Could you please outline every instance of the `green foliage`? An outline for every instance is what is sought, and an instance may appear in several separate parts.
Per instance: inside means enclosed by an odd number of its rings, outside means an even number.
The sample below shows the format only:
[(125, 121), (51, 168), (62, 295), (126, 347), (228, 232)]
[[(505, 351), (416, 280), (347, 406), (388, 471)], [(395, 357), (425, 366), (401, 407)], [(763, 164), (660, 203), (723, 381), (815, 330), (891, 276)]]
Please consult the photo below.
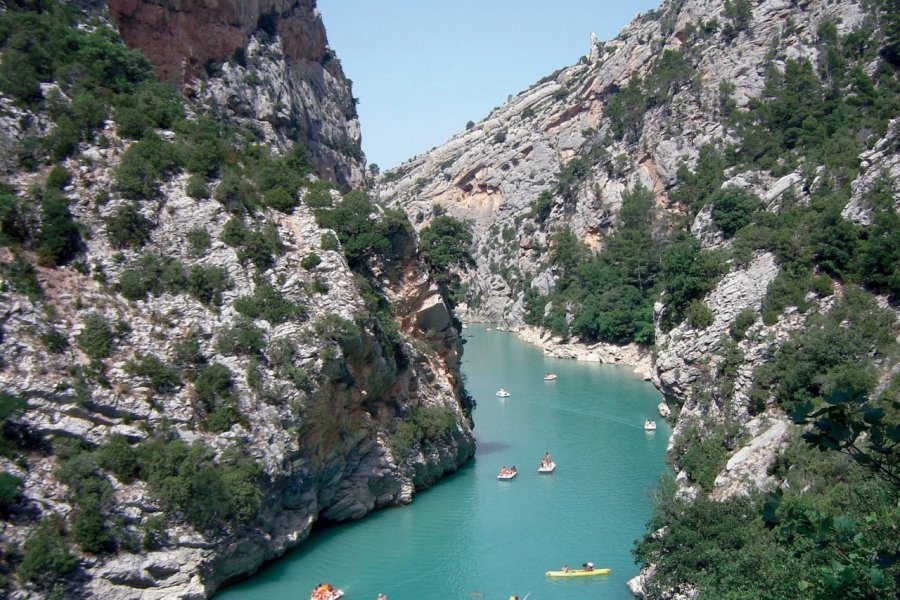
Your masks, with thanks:
[(20, 477), (4, 471), (0, 471), (0, 516), (6, 517), (14, 507), (18, 504), (22, 497), (23, 485), (23, 481)]
[(452, 410), (442, 406), (423, 406), (412, 408), (397, 427), (390, 440), (392, 450), (401, 460), (405, 460), (415, 446), (420, 444), (424, 445), (430, 442), (435, 442), (451, 434), (456, 424), (456, 418)]
[(232, 288), (233, 283), (226, 270), (222, 267), (214, 266), (196, 265), (188, 271), (187, 282), (187, 291), (200, 302), (208, 306), (220, 306), (223, 300), (222, 296), (223, 292)]
[(113, 503), (114, 491), (107, 477), (101, 473), (96, 458), (92, 453), (81, 452), (61, 461), (55, 476), (70, 489), (72, 499), (76, 507), (72, 519), (72, 537), (83, 551), (95, 554), (111, 550), (115, 547), (115, 539), (106, 523), (105, 514)]
[(712, 206), (711, 214), (713, 222), (726, 238), (731, 238), (736, 232), (750, 223), (752, 214), (758, 210), (761, 204), (759, 198), (747, 191), (736, 187), (730, 186), (712, 193), (710, 201)]
[(607, 102), (603, 113), (610, 121), (611, 132), (615, 140), (630, 139), (636, 139), (639, 133), (644, 114), (647, 108), (648, 101), (642, 90), (640, 81), (634, 76), (625, 87), (618, 90)]
[(105, 219), (107, 237), (112, 247), (118, 249), (138, 249), (150, 240), (150, 231), (154, 227), (154, 223), (140, 213), (138, 205), (132, 202), (122, 205), (109, 217)]
[(283, 247), (277, 227), (274, 222), (268, 221), (263, 225), (247, 231), (244, 236), (242, 246), (237, 250), (238, 258), (242, 261), (249, 261), (259, 269), (266, 269), (274, 264), (275, 256), (283, 253)]
[(19, 199), (11, 189), (7, 189), (0, 183), (0, 245), (7, 245), (24, 242), (28, 239), (29, 235), (28, 227), (24, 216), (22, 213), (22, 206)]
[(197, 227), (188, 231), (186, 236), (190, 249), (190, 251), (193, 256), (201, 256), (210, 248), (212, 239), (209, 233), (205, 227)]
[(327, 251), (336, 251), (340, 250), (340, 244), (336, 236), (330, 232), (326, 232), (321, 235), (321, 244), (322, 250)]
[(867, 395), (873, 391), (877, 382), (874, 358), (890, 351), (896, 344), (891, 333), (897, 325), (891, 312), (878, 307), (875, 299), (860, 290), (847, 285), (843, 298), (826, 315), (811, 315), (805, 329), (780, 347), (772, 361), (758, 367), (754, 373), (754, 393), (758, 396), (770, 393), (777, 404), (790, 413), (799, 408), (821, 406), (825, 396), (838, 392)]
[(37, 273), (33, 265), (27, 261), (22, 255), (15, 253), (13, 263), (4, 263), (0, 264), (0, 274), (2, 274), (4, 287), (15, 293), (22, 294), (32, 301), (38, 301), (44, 297), (44, 292), (37, 278)]
[(100, 360), (110, 357), (113, 351), (115, 342), (115, 336), (106, 319), (100, 313), (92, 312), (85, 317), (83, 330), (75, 337), (77, 346), (90, 358), (94, 360)]
[(154, 133), (150, 133), (140, 141), (133, 144), (123, 153), (120, 164), (115, 171), (115, 184), (118, 190), (124, 197), (136, 200), (153, 199), (159, 194), (158, 186), (162, 178), (177, 171), (181, 167), (182, 158), (173, 144), (165, 141)]
[(249, 458), (232, 451), (225, 451), (217, 460), (211, 449), (198, 440), (189, 446), (179, 439), (152, 438), (138, 446), (141, 477), (169, 511), (177, 511), (191, 524), (204, 531), (217, 532), (231, 526), (247, 523), (255, 517), (261, 506), (261, 493), (259, 485), (262, 477), (262, 469)]
[(65, 167), (61, 164), (56, 164), (50, 171), (47, 177), (46, 186), (49, 189), (61, 190), (71, 181), (71, 175)]
[(244, 242), (247, 234), (247, 229), (242, 219), (234, 217), (231, 217), (225, 224), (219, 238), (222, 242), (229, 246), (237, 248), (241, 246)]
[(248, 355), (259, 354), (264, 350), (266, 345), (265, 332), (249, 322), (239, 322), (234, 326), (223, 331), (219, 336), (216, 342), (216, 350), (224, 355)]
[(237, 217), (241, 217), (249, 212), (254, 212), (259, 205), (258, 193), (255, 187), (241, 175), (237, 169), (228, 169), (224, 174), (214, 193), (215, 199), (231, 214)]
[(354, 269), (362, 268), (368, 255), (375, 255), (387, 258), (392, 258), (394, 246), (380, 222), (370, 218), (376, 209), (367, 194), (361, 191), (353, 190), (344, 196), (339, 204), (332, 209), (318, 208), (314, 211), (317, 222), (321, 227), (330, 228), (337, 234), (350, 267)]
[(324, 180), (318, 180), (308, 184), (303, 200), (306, 205), (314, 209), (331, 208), (333, 204), (330, 191), (337, 188), (334, 183)]
[(64, 524), (58, 516), (54, 515), (39, 523), (23, 546), (23, 557), (18, 570), (18, 574), (23, 580), (32, 582), (41, 587), (49, 587), (57, 581), (71, 574), (77, 567), (79, 561), (71, 552), (66, 538)]
[(318, 254), (313, 252), (306, 255), (301, 261), (301, 265), (304, 269), (308, 270), (312, 270), (321, 263), (321, 259)]
[(97, 462), (100, 467), (115, 474), (118, 479), (124, 483), (130, 483), (139, 477), (140, 471), (140, 464), (137, 452), (124, 436), (118, 435), (111, 435), (105, 444), (97, 450)]
[(188, 289), (188, 276), (182, 263), (176, 259), (151, 253), (141, 255), (132, 265), (123, 270), (119, 280), (115, 286), (116, 290), (129, 300), (139, 300), (146, 299), (147, 295), (158, 296), (165, 292), (176, 294), (184, 292)]
[(736, 317), (729, 330), (729, 332), (732, 338), (737, 341), (744, 339), (747, 331), (756, 321), (758, 314), (752, 309), (748, 308), (741, 311)]
[(160, 393), (170, 393), (177, 389), (181, 384), (181, 378), (178, 369), (166, 363), (153, 354), (141, 356), (137, 361), (129, 361), (126, 365), (126, 371), (135, 376), (147, 378), (148, 382), (153, 389)]
[(236, 391), (234, 387), (233, 376), (229, 368), (219, 363), (212, 363), (198, 373), (195, 383), (195, 390), (198, 400), (207, 412), (206, 428), (211, 431), (227, 431), (233, 425), (242, 421), (242, 417), (234, 405)]
[(68, 339), (64, 334), (53, 328), (48, 328), (48, 331), (39, 338), (47, 351), (53, 354), (61, 354), (69, 347)]
[(207, 199), (211, 196), (205, 175), (194, 173), (187, 180), (185, 192), (190, 198), (197, 199)]
[(233, 306), (237, 312), (251, 319), (261, 318), (275, 325), (294, 319), (303, 319), (306, 315), (306, 310), (302, 305), (292, 302), (286, 298), (269, 284), (263, 283), (257, 285), (253, 296), (243, 296), (236, 299)]
[(685, 319), (688, 326), (694, 329), (703, 329), (712, 325), (714, 321), (714, 316), (711, 310), (701, 301), (695, 300), (689, 304), (685, 312)]
[(669, 245), (662, 259), (661, 270), (661, 278), (666, 291), (663, 300), (665, 307), (660, 323), (664, 329), (670, 329), (682, 321), (691, 303), (702, 298), (714, 287), (719, 277), (727, 269), (722, 255), (711, 251), (702, 251), (699, 240), (683, 233)]
[(37, 241), (37, 249), (40, 263), (49, 266), (54, 266), (68, 263), (75, 257), (82, 247), (82, 241), (79, 229), (68, 207), (68, 201), (58, 190), (47, 189), (41, 199), (41, 227)]
[(533, 201), (530, 210), (529, 216), (540, 223), (544, 223), (548, 217), (549, 217), (553, 207), (553, 195), (550, 191), (545, 190)]
[(451, 269), (455, 267), (462, 268), (474, 265), (474, 260), (470, 252), (472, 241), (471, 224), (457, 219), (448, 215), (441, 215), (434, 218), (429, 224), (420, 231), (419, 240), (419, 249), (431, 271), (433, 277), (438, 283), (455, 287), (459, 282), (451, 276)]

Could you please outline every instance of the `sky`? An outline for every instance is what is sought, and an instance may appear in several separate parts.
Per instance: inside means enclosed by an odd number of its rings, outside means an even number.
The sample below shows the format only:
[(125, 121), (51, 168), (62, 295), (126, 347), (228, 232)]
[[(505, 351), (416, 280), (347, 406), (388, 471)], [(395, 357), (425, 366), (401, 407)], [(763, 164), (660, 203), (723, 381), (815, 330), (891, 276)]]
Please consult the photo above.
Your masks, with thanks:
[(633, 17), (659, 5), (659, 0), (318, 0), (331, 47), (335, 50), (348, 78), (352, 79), (362, 130), (362, 146), (370, 165), (376, 163), (383, 171), (438, 145), (464, 129), (469, 120), (477, 122), (507, 99), (560, 68), (574, 64), (589, 51), (590, 34), (595, 31), (600, 41), (612, 39)]

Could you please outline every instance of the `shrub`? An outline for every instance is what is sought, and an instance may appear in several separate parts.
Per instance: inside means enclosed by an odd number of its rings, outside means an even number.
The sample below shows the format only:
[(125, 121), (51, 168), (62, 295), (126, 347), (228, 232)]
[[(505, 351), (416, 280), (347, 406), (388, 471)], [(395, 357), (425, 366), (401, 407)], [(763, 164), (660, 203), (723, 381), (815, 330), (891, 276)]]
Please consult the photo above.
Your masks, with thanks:
[(144, 139), (131, 145), (122, 156), (121, 161), (115, 172), (116, 187), (125, 197), (139, 200), (154, 198), (158, 193), (158, 185), (160, 180), (164, 175), (175, 172), (180, 166), (181, 158), (173, 145), (163, 140), (155, 134), (149, 134)]
[(255, 517), (261, 505), (261, 493), (259, 484), (262, 474), (261, 468), (253, 461), (232, 451), (223, 452), (217, 461), (211, 449), (199, 441), (189, 446), (179, 439), (169, 440), (156, 438), (141, 444), (139, 450), (142, 468), (142, 476), (167, 509), (181, 512), (192, 525), (204, 531), (218, 531), (227, 526), (249, 522)]
[(231, 247), (240, 247), (244, 242), (247, 235), (247, 229), (242, 219), (234, 217), (232, 217), (224, 225), (219, 237), (220, 241)]
[(294, 210), (298, 206), (300, 202), (294, 194), (283, 188), (275, 188), (264, 192), (264, 203), (268, 206), (283, 213), (288, 214)]
[(178, 363), (182, 365), (200, 366), (206, 364), (206, 358), (202, 353), (200, 343), (195, 331), (191, 331), (182, 339), (177, 341), (174, 346), (175, 355)]
[(279, 255), (284, 251), (277, 227), (273, 222), (267, 222), (262, 227), (258, 227), (246, 233), (242, 247), (237, 250), (238, 258), (242, 261), (249, 261), (260, 269), (266, 269), (274, 263), (274, 255)]
[(205, 176), (194, 172), (187, 180), (185, 191), (188, 196), (194, 199), (206, 199), (210, 198), (210, 191)]
[(153, 389), (160, 393), (168, 393), (173, 391), (179, 387), (181, 383), (181, 379), (178, 370), (174, 367), (166, 363), (154, 355), (145, 355), (136, 361), (129, 361), (126, 365), (126, 370), (133, 375), (146, 378)]
[(323, 180), (318, 180), (309, 184), (303, 198), (304, 203), (311, 208), (315, 209), (324, 208), (330, 208), (333, 204), (332, 198), (329, 192), (337, 187), (334, 183)]
[(214, 198), (231, 214), (237, 216), (242, 216), (249, 212), (253, 212), (259, 204), (257, 191), (251, 183), (247, 181), (235, 170), (227, 170), (215, 190)]
[(186, 236), (190, 249), (190, 253), (194, 256), (201, 256), (210, 248), (211, 242), (211, 236), (205, 227), (197, 227), (188, 231)]
[(733, 339), (739, 341), (743, 339), (748, 329), (755, 323), (757, 316), (757, 312), (750, 308), (742, 310), (736, 317), (735, 320), (731, 326), (729, 331)]
[(228, 431), (233, 425), (243, 421), (243, 417), (234, 405), (235, 393), (232, 373), (225, 365), (214, 363), (200, 371), (195, 382), (195, 389), (198, 399), (206, 410), (207, 416), (203, 425), (207, 430), (217, 432)]
[(23, 480), (19, 477), (3, 470), (0, 474), (0, 516), (8, 516), (10, 512), (21, 500), (23, 487)]
[(233, 287), (233, 283), (224, 267), (196, 265), (190, 269), (187, 279), (187, 291), (202, 303), (209, 306), (220, 306), (223, 300), (222, 296), (223, 292)]
[(0, 264), (0, 273), (2, 273), (4, 283), (4, 287), (8, 287), (12, 292), (25, 295), (29, 300), (34, 301), (40, 300), (44, 295), (43, 290), (37, 278), (37, 273), (33, 265), (29, 263), (20, 255), (16, 252), (14, 262)]
[(686, 321), (689, 327), (696, 329), (703, 329), (712, 325), (714, 321), (714, 316), (711, 310), (701, 301), (693, 301), (688, 307), (686, 311)]
[(78, 559), (70, 553), (69, 545), (65, 537), (65, 531), (63, 522), (56, 514), (41, 521), (25, 543), (23, 549), (23, 558), (18, 570), (19, 576), (26, 581), (30, 581), (42, 586), (48, 587), (56, 581), (72, 573), (78, 567)]
[(227, 355), (247, 355), (260, 354), (265, 348), (266, 344), (265, 333), (260, 329), (248, 322), (243, 322), (223, 331), (219, 336), (216, 342), (216, 350), (222, 354)]
[(287, 299), (269, 284), (258, 284), (252, 296), (243, 296), (236, 299), (233, 306), (237, 312), (251, 319), (262, 318), (274, 325), (296, 318), (301, 318), (305, 316), (305, 310), (303, 306), (292, 302)]
[(321, 235), (321, 247), (323, 251), (340, 251), (340, 244), (337, 238), (332, 232), (326, 232)]
[(129, 483), (137, 479), (140, 474), (140, 465), (137, 452), (123, 435), (112, 435), (103, 446), (98, 449), (97, 454), (98, 463), (100, 467), (115, 474), (118, 479), (124, 483)]
[(99, 360), (110, 357), (113, 350), (115, 338), (113, 332), (105, 318), (97, 312), (91, 312), (85, 319), (84, 329), (76, 337), (76, 344), (90, 359)]
[(137, 204), (132, 202), (119, 207), (114, 214), (105, 219), (107, 237), (112, 247), (118, 249), (137, 249), (143, 246), (150, 238), (150, 231), (154, 227), (154, 223), (142, 215)]
[(129, 300), (136, 300), (145, 299), (148, 294), (158, 296), (165, 292), (176, 294), (186, 291), (188, 286), (188, 277), (183, 264), (176, 259), (151, 253), (147, 253), (138, 258), (133, 265), (123, 270), (119, 280), (115, 286), (116, 290)]
[(39, 263), (49, 266), (53, 266), (67, 263), (73, 259), (82, 247), (81, 235), (78, 226), (69, 210), (67, 200), (58, 190), (48, 189), (43, 195), (41, 202), (41, 228), (38, 238)]
[(47, 332), (39, 338), (47, 351), (53, 354), (62, 354), (69, 346), (66, 335), (53, 328), (49, 328)]
[(428, 441), (433, 442), (439, 440), (452, 432), (456, 423), (455, 414), (449, 409), (442, 406), (413, 407), (398, 426), (391, 438), (390, 442), (393, 451), (401, 460), (405, 460), (414, 446)]
[(13, 243), (22, 243), (29, 237), (29, 233), (26, 221), (21, 211), (21, 207), (18, 198), (11, 189), (7, 189), (0, 183), (0, 244), (7, 245)]
[(67, 169), (61, 164), (56, 164), (51, 170), (48, 175), (46, 183), (46, 187), (49, 189), (61, 190), (68, 184), (71, 179), (71, 175)]
[(740, 188), (729, 186), (712, 194), (711, 199), (712, 210), (711, 214), (713, 222), (726, 238), (732, 238), (737, 231), (751, 223), (751, 217), (760, 207), (760, 200), (754, 195)]
[(318, 254), (313, 252), (305, 256), (301, 261), (301, 265), (304, 269), (308, 270), (312, 270), (321, 263), (321, 259)]

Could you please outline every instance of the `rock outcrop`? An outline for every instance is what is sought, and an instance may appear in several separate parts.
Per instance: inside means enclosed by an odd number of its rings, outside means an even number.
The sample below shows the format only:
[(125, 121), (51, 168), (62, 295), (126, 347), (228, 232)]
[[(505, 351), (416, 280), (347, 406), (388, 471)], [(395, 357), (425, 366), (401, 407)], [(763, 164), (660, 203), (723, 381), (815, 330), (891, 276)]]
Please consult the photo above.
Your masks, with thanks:
[(185, 93), (197, 96), (220, 108), (225, 115), (242, 122), (257, 124), (272, 142), (283, 149), (298, 141), (305, 145), (309, 159), (322, 177), (346, 186), (360, 187), (366, 184), (365, 164), (361, 149), (361, 134), (350, 83), (333, 51), (328, 47), (325, 29), (314, 0), (265, 0), (249, 2), (241, 0), (208, 3), (197, 0), (108, 0), (110, 14), (127, 44), (143, 51), (163, 81), (173, 81), (183, 85)]

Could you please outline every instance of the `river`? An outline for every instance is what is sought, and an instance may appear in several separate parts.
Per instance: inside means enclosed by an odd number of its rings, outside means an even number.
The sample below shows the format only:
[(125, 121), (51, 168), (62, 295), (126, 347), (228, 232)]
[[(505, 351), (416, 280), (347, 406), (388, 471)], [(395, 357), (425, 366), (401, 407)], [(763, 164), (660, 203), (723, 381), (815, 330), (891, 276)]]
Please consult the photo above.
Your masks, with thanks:
[[(391, 600), (506, 600), (515, 593), (530, 600), (631, 599), (624, 582), (639, 572), (630, 555), (633, 540), (641, 536), (650, 511), (650, 495), (665, 468), (664, 457), (670, 429), (655, 411), (661, 396), (649, 382), (642, 381), (624, 367), (546, 358), (537, 347), (522, 343), (512, 334), (487, 330), (483, 324), (468, 327), (463, 366), (468, 388), (477, 400), (475, 419), (478, 448), (475, 460), (428, 491), (417, 494), (411, 505), (379, 511), (360, 521), (317, 531), (301, 546), (247, 580), (216, 595), (219, 600), (305, 600), (316, 583), (328, 581), (345, 590), (347, 600), (373, 600), (380, 591)], [(567, 565), (577, 569), (585, 561), (613, 569), (610, 575), (583, 578), (549, 579), (543, 573)], [(548, 450), (558, 466), (554, 474), (537, 475), (537, 465)], [(502, 466), (516, 465), (520, 474), (510, 482), (495, 479)], [(659, 430), (644, 432), (644, 418), (655, 418)], [(510, 392), (510, 398), (496, 398), (495, 393), (501, 386)], [(556, 382), (542, 381), (546, 372), (558, 374)]]

